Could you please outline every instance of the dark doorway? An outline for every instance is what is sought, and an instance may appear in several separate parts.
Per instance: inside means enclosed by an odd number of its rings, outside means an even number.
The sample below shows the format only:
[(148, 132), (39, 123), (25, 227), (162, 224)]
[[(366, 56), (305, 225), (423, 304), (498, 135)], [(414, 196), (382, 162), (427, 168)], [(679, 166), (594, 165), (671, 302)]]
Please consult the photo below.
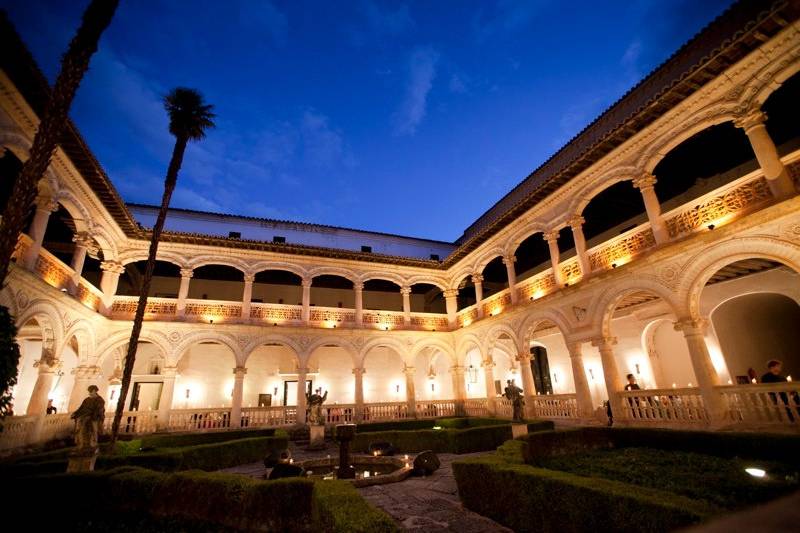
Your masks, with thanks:
[(546, 348), (539, 346), (533, 346), (530, 348), (531, 358), (531, 368), (533, 373), (535, 386), (537, 394), (552, 394), (553, 392), (549, 369), (548, 357)]

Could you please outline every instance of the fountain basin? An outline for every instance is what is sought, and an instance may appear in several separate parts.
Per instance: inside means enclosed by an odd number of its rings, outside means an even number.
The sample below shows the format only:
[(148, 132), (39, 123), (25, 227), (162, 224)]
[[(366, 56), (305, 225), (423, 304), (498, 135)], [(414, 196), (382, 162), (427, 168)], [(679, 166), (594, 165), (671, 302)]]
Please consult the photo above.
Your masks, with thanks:
[[(356, 487), (361, 487), (398, 482), (407, 478), (413, 470), (413, 462), (408, 462), (398, 457), (378, 457), (362, 455), (351, 456), (351, 462), (357, 476), (353, 479), (347, 479)], [(300, 464), (306, 471), (310, 479), (336, 479), (339, 463), (339, 458), (325, 458), (323, 459), (313, 459), (304, 461)]]

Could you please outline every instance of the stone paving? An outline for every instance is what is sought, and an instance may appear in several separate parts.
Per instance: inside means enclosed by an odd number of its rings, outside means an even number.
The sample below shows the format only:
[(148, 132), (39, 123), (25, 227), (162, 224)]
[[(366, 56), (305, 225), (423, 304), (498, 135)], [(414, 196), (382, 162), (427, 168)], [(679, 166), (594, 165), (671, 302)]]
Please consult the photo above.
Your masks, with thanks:
[[(388, 513), (404, 531), (424, 532), (437, 531), (456, 531), (460, 533), (491, 533), (512, 531), (487, 518), (463, 508), (458, 497), (457, 488), (452, 471), (452, 463), (455, 459), (479, 455), (479, 453), (462, 455), (448, 454), (438, 454), (442, 466), (433, 475), (425, 477), (411, 477), (402, 482), (371, 486), (358, 489), (362, 496), (372, 504)], [(295, 461), (338, 455), (338, 449), (335, 445), (328, 443), (328, 449), (321, 451), (309, 452), (291, 442), (290, 449)], [(222, 472), (241, 474), (262, 479), (265, 470), (262, 462), (257, 462), (226, 469)]]

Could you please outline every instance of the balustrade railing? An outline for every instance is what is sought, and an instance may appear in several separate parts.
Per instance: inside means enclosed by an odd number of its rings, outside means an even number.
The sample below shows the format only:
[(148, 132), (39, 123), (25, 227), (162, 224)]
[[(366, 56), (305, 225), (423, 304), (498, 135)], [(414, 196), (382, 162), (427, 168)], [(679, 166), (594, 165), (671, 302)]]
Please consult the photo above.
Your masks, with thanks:
[(478, 311), (476, 305), (472, 305), (460, 311), (457, 315), (456, 323), (460, 327), (465, 327), (472, 323), (478, 319)]
[(242, 317), (242, 302), (204, 300), (188, 299), (187, 298), (184, 313), (187, 318), (197, 317), (200, 321), (213, 321), (219, 323), (240, 321)]
[(302, 319), (302, 306), (295, 305), (255, 303), (251, 303), (250, 318), (254, 320), (261, 321), (271, 324), (276, 324), (299, 323)]
[(449, 323), (446, 315), (435, 313), (411, 313), (411, 325), (413, 329), (420, 329), (430, 331), (436, 330), (440, 331), (449, 329)]
[(586, 251), (592, 271), (608, 270), (629, 262), (642, 253), (656, 246), (655, 238), (648, 222), (623, 233)]
[(486, 398), (473, 398), (464, 400), (464, 409), (467, 416), (483, 417), (489, 415), (488, 408), (488, 403)]
[[(145, 320), (170, 320), (174, 319), (176, 312), (176, 299), (149, 297), (145, 309)], [(138, 303), (138, 296), (116, 296), (112, 305), (111, 314), (111, 318), (121, 320), (133, 320)]]
[(364, 325), (379, 329), (398, 329), (404, 327), (404, 312), (386, 311), (363, 310), (362, 319)]
[(518, 295), (522, 301), (537, 299), (557, 289), (552, 268), (549, 268), (517, 284)]
[(354, 423), (356, 420), (356, 404), (333, 404), (331, 405), (324, 405), (322, 408), (322, 413), (325, 420), (326, 424), (331, 424)]
[(416, 412), (417, 418), (433, 418), (451, 416), (456, 416), (456, 400), (418, 400), (416, 403)]
[(363, 405), (362, 421), (366, 423), (371, 422), (391, 420), (403, 420), (409, 418), (408, 406), (406, 402), (382, 402), (380, 403), (369, 403)]
[(546, 395), (545, 394), (533, 396), (530, 413), (535, 417), (549, 419), (578, 419), (577, 399), (576, 394), (564, 394)]
[(786, 382), (787, 383), (735, 385), (716, 387), (727, 402), (729, 419), (732, 423), (753, 426), (781, 426), (800, 427), (800, 383)]
[[(231, 407), (225, 408), (185, 409), (175, 409), (170, 411), (168, 423), (165, 428), (172, 431), (188, 431), (216, 429), (223, 429), (231, 427)], [(241, 410), (245, 413), (245, 407)]]
[(0, 422), (2, 429), (0, 433), (0, 450), (4, 450), (22, 447), (30, 443), (35, 433), (37, 425), (40, 421), (41, 416), (33, 415), (26, 415), (24, 416), (17, 416), (7, 417)]
[[(622, 418), (635, 425), (656, 425), (661, 426), (704, 425), (708, 423), (708, 417), (700, 390), (696, 388), (675, 388), (673, 389), (660, 389), (625, 391), (619, 392), (620, 402), (623, 412)], [(613, 413), (614, 418), (617, 419), (617, 414)]]
[(513, 418), (513, 406), (511, 400), (501, 396), (496, 398), (495, 402), (496, 408), (496, 416), (499, 418), (506, 418), (510, 419)]
[(487, 317), (499, 314), (507, 307), (511, 306), (511, 295), (509, 289), (506, 289), (484, 299), (482, 303), (482, 307), (483, 315)]
[(320, 323), (324, 326), (344, 325), (352, 327), (355, 323), (355, 310), (351, 309), (320, 307), (310, 307), (310, 322), (315, 323)]
[(254, 407), (242, 408), (242, 412), (241, 427), (245, 428), (250, 427), (277, 427), (293, 425), (296, 423), (297, 410), (295, 406), (274, 406), (270, 407)]
[[(158, 411), (124, 411), (121, 419), (120, 430), (120, 434), (142, 434), (155, 432), (158, 428)], [(105, 417), (103, 427), (107, 434), (111, 432), (115, 413), (112, 411), (107, 411)]]

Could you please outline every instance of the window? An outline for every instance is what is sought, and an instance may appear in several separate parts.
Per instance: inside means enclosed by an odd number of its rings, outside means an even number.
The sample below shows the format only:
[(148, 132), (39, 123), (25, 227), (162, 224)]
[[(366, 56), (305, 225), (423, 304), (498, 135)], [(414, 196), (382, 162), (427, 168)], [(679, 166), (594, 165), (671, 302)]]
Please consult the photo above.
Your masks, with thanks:
[(370, 253), (372, 252), (372, 247), (370, 246), (366, 246), (362, 245), (361, 248), (361, 252)]
[(234, 231), (230, 231), (228, 235), (229, 238), (240, 239), (241, 237), (241, 232)]
[(283, 236), (273, 236), (273, 243), (284, 243), (286, 242), (286, 238)]
[(440, 258), (439, 254), (430, 254), (430, 259), (433, 260), (439, 261), (440, 259)]

